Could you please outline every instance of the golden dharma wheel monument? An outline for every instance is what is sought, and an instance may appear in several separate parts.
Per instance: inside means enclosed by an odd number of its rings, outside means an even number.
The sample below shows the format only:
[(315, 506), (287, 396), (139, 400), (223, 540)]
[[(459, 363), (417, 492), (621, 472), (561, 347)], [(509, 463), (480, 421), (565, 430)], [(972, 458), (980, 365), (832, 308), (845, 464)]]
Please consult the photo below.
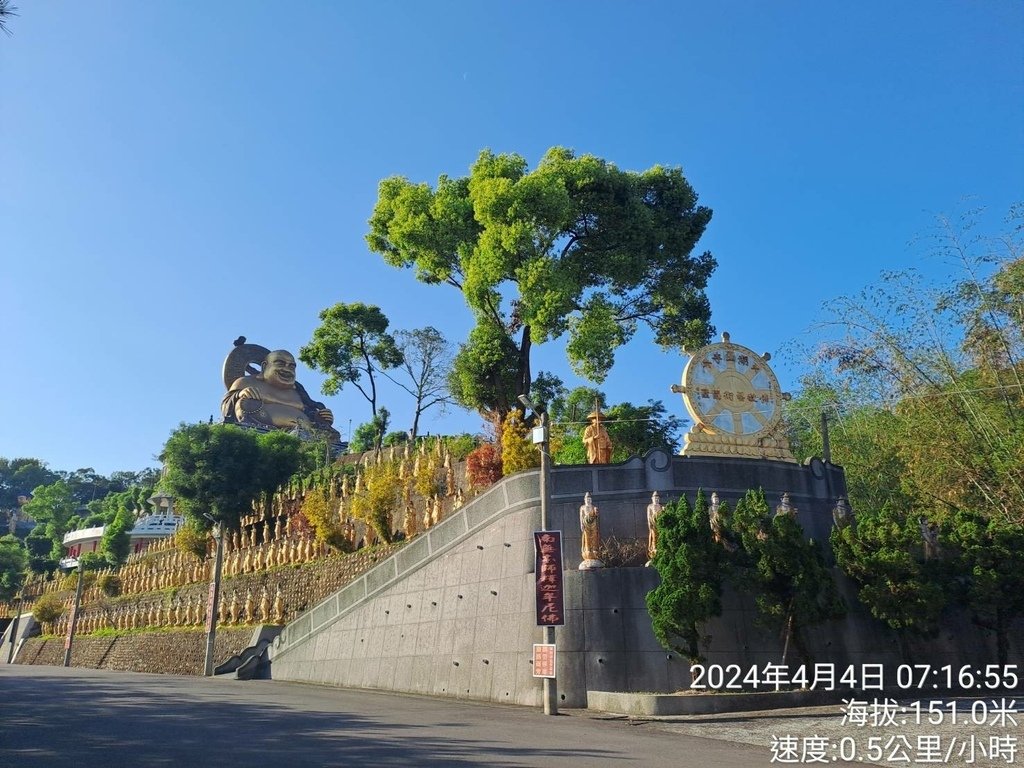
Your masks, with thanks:
[(759, 355), (748, 348), (732, 342), (728, 333), (722, 333), (722, 342), (709, 344), (693, 353), (683, 372), (681, 385), (672, 385), (673, 392), (682, 394), (684, 404), (695, 424), (685, 436), (682, 454), (750, 458), (760, 458), (796, 462), (782, 430), (782, 404), (790, 399), (789, 393), (783, 393), (775, 375), (768, 364), (770, 353)]

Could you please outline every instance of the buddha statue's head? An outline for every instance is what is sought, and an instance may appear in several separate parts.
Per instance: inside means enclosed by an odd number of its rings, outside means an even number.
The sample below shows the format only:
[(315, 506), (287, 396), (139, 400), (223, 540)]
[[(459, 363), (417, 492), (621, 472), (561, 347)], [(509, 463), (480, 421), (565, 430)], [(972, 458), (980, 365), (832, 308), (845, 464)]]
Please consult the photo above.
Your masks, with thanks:
[(294, 356), (286, 350), (277, 350), (269, 353), (262, 366), (262, 375), (265, 381), (273, 386), (281, 388), (291, 388), (295, 387), (296, 362)]

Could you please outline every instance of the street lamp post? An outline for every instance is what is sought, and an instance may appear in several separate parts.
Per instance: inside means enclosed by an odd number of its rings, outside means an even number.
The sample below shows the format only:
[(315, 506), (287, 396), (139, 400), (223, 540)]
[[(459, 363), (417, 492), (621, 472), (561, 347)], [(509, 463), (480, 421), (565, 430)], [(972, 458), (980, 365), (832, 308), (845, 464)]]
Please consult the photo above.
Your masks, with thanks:
[(72, 647), (77, 626), (78, 616), (84, 584), (84, 568), (81, 559), (78, 560), (78, 579), (75, 598), (68, 635), (65, 646), (65, 652), (63, 662), (63, 667), (69, 667), (72, 653)]
[[(540, 443), (541, 457), (540, 480), (540, 499), (541, 527), (542, 531), (550, 530), (549, 518), (550, 476), (551, 459), (550, 454), (550, 440), (548, 420), (548, 415), (545, 408), (536, 406), (526, 395), (520, 395), (519, 400), (525, 406), (530, 408), (539, 419), (542, 432), (542, 438)], [(544, 715), (558, 715), (558, 705), (557, 679), (544, 677), (543, 682)], [(547, 624), (544, 628), (544, 643), (550, 645), (555, 645), (555, 627)]]
[(215, 520), (213, 528), (213, 534), (216, 545), (215, 563), (213, 579), (210, 588), (210, 594), (208, 602), (207, 629), (207, 638), (204, 671), (204, 676), (212, 676), (214, 668), (214, 649), (216, 634), (220, 585), (222, 572), (223, 550), (223, 524)]

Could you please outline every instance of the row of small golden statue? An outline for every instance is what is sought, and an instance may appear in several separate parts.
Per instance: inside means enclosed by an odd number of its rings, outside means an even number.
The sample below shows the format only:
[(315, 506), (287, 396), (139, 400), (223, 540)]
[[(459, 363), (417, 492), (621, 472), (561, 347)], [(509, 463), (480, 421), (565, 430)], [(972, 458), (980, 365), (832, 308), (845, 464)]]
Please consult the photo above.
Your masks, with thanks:
[(328, 550), (325, 544), (310, 537), (274, 540), (257, 548), (234, 549), (224, 557), (224, 575), (230, 577), (240, 574), (251, 573), (277, 566), (307, 562), (326, 555)]
[(138, 594), (173, 587), (178, 587), (206, 580), (208, 578), (206, 569), (201, 561), (192, 558), (193, 563), (181, 562), (176, 564), (166, 563), (152, 567), (131, 566), (132, 570), (127, 573), (122, 573), (122, 594)]
[[(601, 541), (599, 509), (593, 504), (591, 493), (587, 492), (579, 511), (581, 536), (581, 553), (582, 561), (578, 569), (583, 570), (603, 567), (600, 557)], [(657, 491), (654, 491), (646, 510), (646, 518), (648, 529), (648, 560), (646, 565), (650, 567), (657, 551), (657, 520), (664, 509)], [(720, 501), (717, 492), (712, 492), (708, 514), (713, 540), (729, 549), (733, 547), (723, 535)], [(783, 514), (796, 515), (796, 508), (791, 504), (789, 494), (785, 492), (775, 515)], [(839, 504), (845, 504), (844, 500), (840, 499)]]
[(131, 553), (126, 559), (126, 564), (130, 564), (137, 563), (154, 554), (171, 551), (175, 549), (175, 541), (173, 536), (166, 538), (157, 540), (149, 543), (145, 550), (138, 552)]
[[(157, 603), (142, 605), (136, 604), (108, 611), (94, 610), (81, 614), (76, 631), (86, 634), (105, 628), (124, 630), (168, 626), (199, 626), (205, 624), (207, 604), (204, 595), (198, 594), (190, 598), (175, 599), (164, 605)], [(263, 586), (258, 608), (251, 589), (246, 591), (244, 601), (240, 601), (237, 591), (219, 601), (218, 624), (225, 625), (266, 623), (283, 624), (285, 619), (283, 594), (279, 586), (272, 602), (267, 588)], [(55, 634), (66, 634), (69, 616), (66, 612), (55, 624)]]

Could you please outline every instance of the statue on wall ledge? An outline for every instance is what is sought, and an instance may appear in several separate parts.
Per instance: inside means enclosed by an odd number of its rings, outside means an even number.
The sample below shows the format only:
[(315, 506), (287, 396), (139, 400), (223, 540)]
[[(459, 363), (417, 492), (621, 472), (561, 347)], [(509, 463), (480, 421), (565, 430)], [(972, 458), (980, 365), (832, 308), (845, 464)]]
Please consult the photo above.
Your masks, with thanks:
[(611, 462), (613, 447), (609, 434), (601, 421), (602, 416), (599, 405), (595, 403), (594, 411), (587, 417), (590, 423), (583, 432), (582, 439), (586, 449), (588, 464), (607, 464)]
[(665, 508), (660, 502), (660, 498), (658, 492), (654, 490), (650, 503), (646, 509), (648, 528), (648, 560), (645, 565), (651, 566), (657, 551), (657, 519)]
[(599, 510), (593, 503), (590, 491), (585, 494), (583, 505), (579, 509), (581, 536), (581, 549), (582, 561), (578, 570), (587, 570), (603, 567), (603, 562), (599, 559), (601, 544)]
[(235, 346), (224, 361), (223, 378), (227, 391), (222, 401), (221, 409), (224, 422), (272, 429), (293, 430), (301, 435), (316, 432), (325, 433), (332, 442), (340, 441), (340, 433), (333, 428), (333, 414), (324, 404), (313, 400), (295, 377), (296, 363), (294, 356), (286, 350), (270, 350), (259, 345), (246, 343), (244, 335), (235, 341)]

